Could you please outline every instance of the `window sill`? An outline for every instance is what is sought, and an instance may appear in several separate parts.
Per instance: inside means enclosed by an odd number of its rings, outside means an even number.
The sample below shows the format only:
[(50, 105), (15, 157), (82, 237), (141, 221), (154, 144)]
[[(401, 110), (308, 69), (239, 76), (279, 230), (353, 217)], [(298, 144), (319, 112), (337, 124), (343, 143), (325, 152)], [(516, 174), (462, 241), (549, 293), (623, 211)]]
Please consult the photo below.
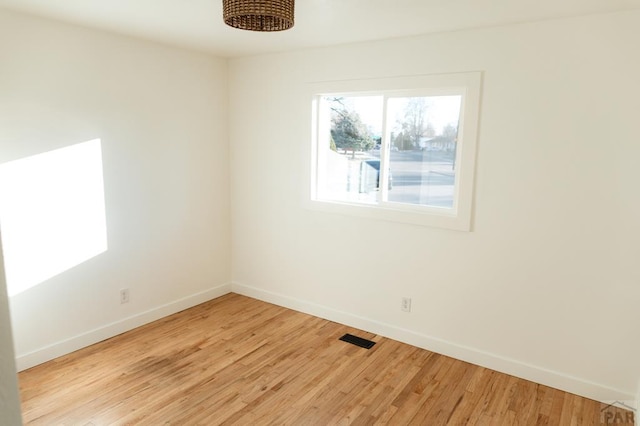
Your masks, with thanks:
[(363, 218), (422, 226), (439, 228), (467, 232), (471, 232), (471, 224), (470, 215), (464, 216), (451, 210), (446, 209), (423, 207), (416, 207), (400, 205), (398, 208), (388, 204), (382, 205), (373, 205), (349, 203), (348, 202), (317, 200), (308, 200), (305, 207), (312, 210), (328, 213), (339, 214)]

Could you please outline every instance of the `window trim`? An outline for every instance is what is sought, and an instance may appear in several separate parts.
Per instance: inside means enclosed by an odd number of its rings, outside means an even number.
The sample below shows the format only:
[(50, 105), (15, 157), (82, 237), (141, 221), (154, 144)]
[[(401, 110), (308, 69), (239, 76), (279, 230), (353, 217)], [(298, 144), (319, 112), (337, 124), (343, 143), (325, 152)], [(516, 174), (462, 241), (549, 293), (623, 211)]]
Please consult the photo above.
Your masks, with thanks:
[[(308, 146), (307, 159), (311, 163), (308, 175), (308, 191), (305, 195), (305, 206), (313, 210), (404, 223), (462, 231), (471, 231), (478, 129), (482, 73), (478, 72), (427, 75), (373, 79), (332, 81), (309, 83), (309, 94), (311, 101), (311, 142)], [(385, 100), (384, 107), (386, 109), (386, 100), (391, 97), (414, 96), (462, 95), (458, 146), (456, 154), (456, 178), (454, 208), (449, 209), (381, 201), (379, 196), (379, 204), (370, 204), (318, 199), (318, 141), (320, 116), (319, 99), (323, 96), (336, 94), (350, 96), (383, 95)]]

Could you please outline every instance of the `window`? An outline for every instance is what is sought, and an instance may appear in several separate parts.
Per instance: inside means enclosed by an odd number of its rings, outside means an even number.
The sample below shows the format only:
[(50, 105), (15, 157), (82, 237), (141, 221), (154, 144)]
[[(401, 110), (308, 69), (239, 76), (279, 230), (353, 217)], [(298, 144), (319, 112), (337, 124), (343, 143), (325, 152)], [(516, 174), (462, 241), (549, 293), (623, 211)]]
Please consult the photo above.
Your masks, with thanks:
[(317, 84), (313, 88), (313, 136), (310, 198), (312, 207), (324, 210), (403, 222), (461, 230), (470, 230), (480, 81), (480, 73), (457, 74)]

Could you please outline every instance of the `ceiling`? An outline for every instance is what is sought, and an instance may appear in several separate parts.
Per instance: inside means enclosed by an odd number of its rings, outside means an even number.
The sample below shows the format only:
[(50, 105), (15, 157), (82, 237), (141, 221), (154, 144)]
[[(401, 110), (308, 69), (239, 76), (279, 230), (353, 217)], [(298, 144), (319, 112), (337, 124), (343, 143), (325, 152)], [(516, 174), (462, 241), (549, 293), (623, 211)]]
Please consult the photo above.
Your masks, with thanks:
[(640, 0), (328, 0), (298, 0), (296, 7), (296, 21), (293, 30), (276, 33), (256, 33), (229, 28), (222, 21), (222, 0), (0, 0), (0, 7), (99, 29), (212, 53), (220, 56), (233, 57), (389, 38), (531, 21), (620, 11), (640, 8)]

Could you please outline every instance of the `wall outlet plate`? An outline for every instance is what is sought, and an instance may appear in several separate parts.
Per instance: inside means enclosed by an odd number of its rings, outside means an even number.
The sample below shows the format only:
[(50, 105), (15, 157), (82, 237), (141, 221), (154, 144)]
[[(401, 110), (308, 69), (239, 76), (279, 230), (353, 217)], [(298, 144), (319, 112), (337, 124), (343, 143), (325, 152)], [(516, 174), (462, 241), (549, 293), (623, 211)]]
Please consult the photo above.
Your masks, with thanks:
[(401, 300), (401, 310), (404, 312), (411, 312), (411, 298), (405, 297), (404, 296)]
[(120, 290), (120, 303), (122, 304), (129, 303), (130, 298), (129, 297), (129, 289), (124, 289)]

